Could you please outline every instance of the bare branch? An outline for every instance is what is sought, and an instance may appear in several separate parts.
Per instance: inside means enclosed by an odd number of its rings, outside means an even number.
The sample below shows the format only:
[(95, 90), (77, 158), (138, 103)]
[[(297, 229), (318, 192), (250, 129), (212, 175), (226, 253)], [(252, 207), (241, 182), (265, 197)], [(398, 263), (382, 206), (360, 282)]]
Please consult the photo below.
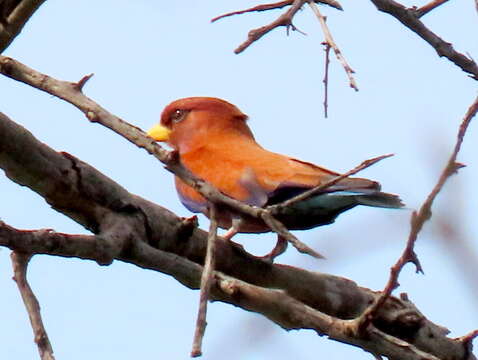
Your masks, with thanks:
[(217, 228), (218, 228), (216, 216), (216, 206), (212, 203), (209, 204), (210, 218), (210, 224), (205, 262), (201, 278), (199, 307), (192, 349), (191, 353), (191, 357), (197, 357), (202, 355), (202, 342), (206, 327), (207, 303), (210, 297), (211, 286), (214, 278), (216, 240), (217, 236)]
[(279, 9), (289, 5), (292, 5), (293, 1), (294, 0), (285, 0), (287, 1), (282, 1), (274, 3), (258, 5), (248, 9), (230, 12), (213, 18), (211, 21), (212, 22), (222, 19), (226, 17), (243, 14), (251, 12), (258, 12), (276, 9)]
[(319, 21), (325, 38), (325, 42), (331, 46), (337, 58), (342, 65), (349, 79), (349, 83), (350, 87), (357, 91), (358, 91), (358, 87), (354, 78), (352, 74), (355, 73), (354, 71), (347, 62), (343, 55), (341, 51), (336, 44), (326, 23), (325, 17), (321, 13), (319, 9), (316, 4), (312, 0), (308, 0), (307, 2)]
[[(289, 5), (293, 4), (294, 0), (285, 0), (287, 1), (282, 1), (274, 3), (258, 5), (248, 9), (230, 12), (216, 17), (210, 20), (214, 22), (220, 19), (231, 16), (243, 14), (251, 12), (258, 12), (279, 9)], [(342, 6), (337, 1), (333, 0), (315, 0), (316, 3), (320, 3), (328, 5), (339, 10), (343, 10)]]
[(34, 340), (37, 345), (41, 360), (54, 360), (53, 350), (43, 323), (41, 316), (39, 303), (30, 286), (26, 278), (28, 264), (32, 256), (32, 254), (23, 253), (18, 251), (12, 251), (11, 258), (13, 268), (14, 276), (13, 278), (17, 285), (29, 316), (34, 335)]
[(478, 80), (478, 66), (472, 59), (454, 50), (452, 44), (443, 40), (424, 25), (417, 16), (414, 9), (409, 9), (397, 2), (392, 0), (371, 0), (378, 10), (390, 14), (407, 27), (431, 45), (440, 57), (445, 57), (459, 67), (465, 72), (469, 73), (473, 79)]

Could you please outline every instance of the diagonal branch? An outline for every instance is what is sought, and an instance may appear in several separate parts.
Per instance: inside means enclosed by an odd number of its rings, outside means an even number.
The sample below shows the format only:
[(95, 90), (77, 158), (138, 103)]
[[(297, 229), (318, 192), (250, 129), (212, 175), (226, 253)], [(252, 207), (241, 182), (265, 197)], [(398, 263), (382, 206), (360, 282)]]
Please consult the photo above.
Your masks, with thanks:
[(34, 334), (34, 340), (37, 345), (41, 360), (54, 360), (53, 350), (43, 323), (40, 312), (40, 305), (29, 284), (26, 277), (27, 273), (28, 264), (33, 254), (29, 254), (17, 251), (12, 251), (11, 258), (14, 275), (13, 279), (15, 280), (19, 290), (26, 309), (28, 313), (30, 321)]
[(404, 25), (414, 32), (433, 47), (440, 57), (445, 57), (459, 67), (465, 72), (469, 74), (473, 79), (478, 80), (478, 67), (474, 60), (456, 51), (451, 43), (445, 41), (434, 33), (421, 22), (414, 9), (409, 9), (397, 2), (392, 0), (371, 0), (372, 3), (381, 11), (389, 14), (394, 17)]

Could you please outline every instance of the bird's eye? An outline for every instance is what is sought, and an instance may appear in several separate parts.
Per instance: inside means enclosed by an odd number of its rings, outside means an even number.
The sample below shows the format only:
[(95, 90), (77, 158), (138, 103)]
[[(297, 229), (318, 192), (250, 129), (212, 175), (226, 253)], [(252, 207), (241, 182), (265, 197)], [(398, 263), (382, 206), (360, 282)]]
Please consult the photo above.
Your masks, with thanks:
[(171, 114), (170, 118), (172, 122), (173, 123), (177, 123), (181, 121), (185, 118), (188, 113), (188, 111), (183, 109), (177, 109)]

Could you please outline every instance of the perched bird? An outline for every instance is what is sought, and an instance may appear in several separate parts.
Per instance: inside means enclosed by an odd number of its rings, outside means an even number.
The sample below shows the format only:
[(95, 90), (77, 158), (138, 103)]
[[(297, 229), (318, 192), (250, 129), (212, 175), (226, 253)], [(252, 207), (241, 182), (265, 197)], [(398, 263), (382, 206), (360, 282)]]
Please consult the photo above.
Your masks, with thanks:
[[(248, 117), (232, 104), (218, 98), (204, 97), (191, 97), (174, 101), (163, 110), (160, 122), (148, 131), (148, 135), (157, 141), (166, 142), (178, 152), (181, 163), (194, 174), (207, 182), (226, 195), (250, 205), (261, 207), (279, 203), (333, 179), (340, 174), (315, 165), (266, 150), (258, 144), (246, 122)], [(398, 196), (381, 192), (379, 183), (364, 178), (345, 178), (310, 198), (294, 204), (277, 217), (289, 230), (302, 230), (332, 223), (339, 214), (358, 205), (389, 208), (399, 208), (403, 206)], [(245, 233), (258, 233), (272, 231), (262, 220), (238, 213), (228, 208), (221, 208), (217, 213), (218, 226), (229, 230), (224, 237), (229, 239), (238, 232)], [(180, 199), (186, 208), (195, 213), (202, 213), (209, 217), (208, 201), (176, 176), (175, 183)], [(272, 260), (286, 249), (287, 241), (279, 236), (276, 247), (265, 258)]]

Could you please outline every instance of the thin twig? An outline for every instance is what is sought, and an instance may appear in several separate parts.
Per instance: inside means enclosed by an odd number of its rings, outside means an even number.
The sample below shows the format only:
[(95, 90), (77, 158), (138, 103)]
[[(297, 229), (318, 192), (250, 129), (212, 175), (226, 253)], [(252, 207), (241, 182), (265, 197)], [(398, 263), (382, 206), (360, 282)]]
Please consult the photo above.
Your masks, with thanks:
[(207, 302), (210, 297), (211, 284), (212, 284), (214, 276), (215, 260), (215, 244), (217, 236), (217, 230), (216, 207), (214, 203), (209, 203), (209, 210), (210, 226), (209, 230), (205, 262), (201, 278), (200, 297), (197, 319), (191, 354), (191, 357), (197, 357), (202, 355), (202, 342), (206, 326)]
[(355, 80), (352, 74), (356, 72), (350, 67), (334, 40), (328, 27), (326, 23), (325, 17), (322, 15), (317, 5), (311, 0), (307, 0), (310, 7), (318, 19), (320, 23), (322, 30), (324, 34), (325, 40), (332, 48), (337, 58), (342, 65), (345, 71), (347, 76), (349, 79), (349, 83), (350, 87), (357, 91), (359, 90)]
[(369, 167), (386, 158), (393, 156), (393, 154), (387, 154), (381, 156), (366, 160), (351, 170), (328, 181), (296, 196), (281, 203), (274, 205), (268, 207), (272, 214), (275, 214), (282, 209), (286, 207), (296, 203), (307, 199), (321, 192), (329, 187), (350, 176), (357, 173), (362, 170)]
[(436, 184), (420, 208), (419, 212), (413, 211), (411, 218), (411, 227), (409, 236), (406, 247), (402, 254), (390, 271), (390, 276), (382, 293), (366, 311), (361, 316), (361, 323), (360, 328), (365, 329), (375, 316), (378, 310), (392, 294), (393, 290), (399, 286), (398, 279), (400, 273), (403, 268), (408, 262), (412, 262), (416, 267), (416, 272), (424, 272), (414, 251), (414, 245), (421, 230), (425, 222), (430, 219), (432, 214), (431, 209), (433, 202), (450, 176), (456, 173), (458, 169), (465, 165), (456, 162), (465, 134), (472, 119), (478, 111), (478, 96), (469, 108), (459, 128), (457, 139), (454, 149), (445, 167)]
[(294, 0), (291, 5), (290, 9), (281, 15), (274, 21), (267, 25), (251, 30), (248, 34), (248, 38), (240, 45), (234, 50), (234, 53), (238, 54), (242, 52), (255, 42), (274, 29), (279, 27), (284, 26), (288, 29), (296, 30), (292, 23), (292, 20), (295, 15), (308, 0)]
[(423, 16), (436, 8), (449, 1), (450, 0), (434, 0), (429, 3), (415, 10), (416, 16), (419, 18)]
[(223, 18), (247, 13), (252, 12), (258, 12), (271, 10), (275, 9), (279, 9), (292, 4), (294, 0), (285, 0), (287, 1), (282, 1), (274, 3), (258, 5), (244, 10), (240, 10), (231, 12), (221, 15), (218, 16), (211, 19), (211, 22), (214, 22)]
[(15, 281), (19, 290), (30, 320), (34, 335), (34, 340), (37, 345), (41, 360), (54, 360), (53, 350), (46, 331), (44, 327), (40, 312), (40, 307), (38, 301), (33, 292), (27, 280), (26, 276), (28, 265), (32, 255), (16, 251), (11, 252), (11, 258)]
[(324, 109), (324, 117), (327, 118), (328, 116), (328, 76), (329, 72), (330, 56), (330, 50), (331, 46), (328, 42), (324, 42), (322, 43), (325, 47), (325, 67), (323, 83), (324, 83), (324, 103), (323, 101)]
[[(235, 11), (224, 14), (211, 19), (211, 22), (214, 22), (218, 20), (223, 18), (247, 13), (252, 12), (258, 12), (272, 10), (276, 9), (280, 9), (286, 6), (293, 4), (294, 0), (285, 0), (287, 1), (282, 1), (274, 3), (265, 4), (259, 5), (243, 10)], [(316, 2), (328, 5), (338, 10), (343, 10), (342, 6), (337, 1), (333, 0), (316, 0)]]

